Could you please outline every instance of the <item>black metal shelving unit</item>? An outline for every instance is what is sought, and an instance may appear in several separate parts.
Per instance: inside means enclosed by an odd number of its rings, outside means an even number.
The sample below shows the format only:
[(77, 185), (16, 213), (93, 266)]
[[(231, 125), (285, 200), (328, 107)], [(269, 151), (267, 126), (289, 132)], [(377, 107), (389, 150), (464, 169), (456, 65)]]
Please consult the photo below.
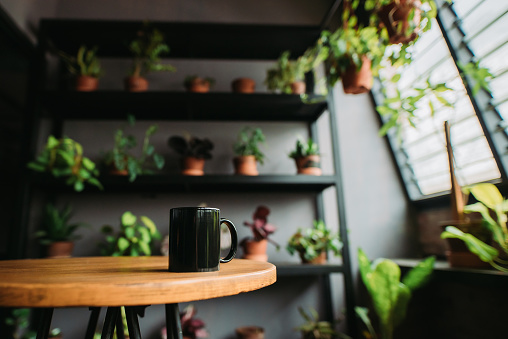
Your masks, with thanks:
[[(171, 175), (140, 176), (131, 184), (126, 177), (104, 176), (100, 178), (104, 186), (104, 192), (92, 187), (85, 190), (84, 194), (106, 194), (110, 192), (138, 192), (163, 193), (196, 192), (302, 192), (312, 194), (316, 197), (316, 218), (324, 219), (323, 191), (330, 187), (336, 187), (338, 204), (339, 229), (344, 245), (342, 253), (343, 264), (309, 265), (281, 263), (276, 264), (279, 276), (303, 276), (308, 275), (321, 277), (324, 302), (327, 320), (334, 320), (330, 274), (340, 274), (344, 279), (348, 333), (356, 338), (355, 301), (340, 171), (337, 129), (332, 97), (321, 97), (310, 94), (305, 101), (297, 95), (174, 92), (158, 91), (139, 93), (130, 93), (122, 91), (99, 91), (86, 93), (46, 90), (44, 85), (47, 73), (45, 55), (51, 44), (71, 54), (82, 44), (98, 46), (102, 57), (130, 57), (125, 42), (129, 40), (141, 26), (142, 22), (74, 20), (42, 20), (39, 29), (37, 67), (32, 77), (32, 104), (26, 132), (30, 137), (25, 153), (27, 162), (34, 157), (37, 144), (39, 125), (43, 118), (51, 120), (55, 126), (61, 126), (65, 120), (125, 120), (126, 109), (135, 114), (138, 120), (178, 120), (202, 122), (209, 121), (257, 121), (304, 122), (308, 124), (311, 137), (317, 140), (317, 129), (316, 120), (329, 109), (335, 172), (332, 176), (265, 175), (249, 177), (229, 175), (206, 175), (202, 177)], [(152, 26), (162, 31), (171, 49), (171, 58), (246, 60), (276, 60), (283, 50), (290, 50), (293, 55), (299, 55), (319, 37), (321, 26), (255, 25), (153, 22)], [(23, 196), (20, 214), (20, 227), (12, 238), (15, 249), (11, 257), (23, 257), (29, 208), (33, 188), (57, 192), (72, 192), (68, 187), (44, 176), (26, 171), (24, 178)]]

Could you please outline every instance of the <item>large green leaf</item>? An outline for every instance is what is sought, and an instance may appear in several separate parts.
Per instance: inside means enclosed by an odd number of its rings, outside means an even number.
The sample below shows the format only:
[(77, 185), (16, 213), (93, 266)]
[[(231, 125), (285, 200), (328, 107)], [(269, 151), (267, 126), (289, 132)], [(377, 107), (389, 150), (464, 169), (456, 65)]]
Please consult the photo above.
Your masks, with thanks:
[(126, 211), (121, 217), (121, 222), (123, 226), (129, 226), (134, 225), (137, 219), (135, 215), (131, 214), (133, 213), (129, 211)]
[(454, 238), (462, 240), (466, 245), (470, 251), (478, 256), (482, 261), (492, 263), (494, 259), (498, 257), (499, 253), (498, 250), (486, 244), (472, 235), (461, 231), (453, 226), (447, 226), (444, 232), (441, 233), (441, 238), (445, 239), (448, 238)]
[(477, 184), (471, 187), (470, 191), (476, 199), (484, 204), (488, 207), (492, 209), (496, 209), (496, 207), (502, 204), (504, 200), (503, 197), (495, 185), (488, 183), (480, 183), (482, 184)]
[(420, 262), (403, 277), (402, 283), (408, 287), (412, 291), (424, 285), (429, 279), (433, 270), (435, 261), (435, 257), (432, 256), (427, 258)]

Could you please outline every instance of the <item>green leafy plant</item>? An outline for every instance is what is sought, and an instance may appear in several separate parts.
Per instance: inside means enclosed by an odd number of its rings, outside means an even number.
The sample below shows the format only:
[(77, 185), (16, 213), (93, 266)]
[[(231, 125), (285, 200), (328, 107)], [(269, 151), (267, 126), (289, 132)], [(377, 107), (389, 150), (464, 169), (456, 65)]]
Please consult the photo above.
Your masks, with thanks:
[(70, 73), (74, 75), (90, 76), (92, 77), (99, 78), (101, 74), (101, 67), (97, 54), (98, 47), (94, 45), (94, 47), (88, 50), (86, 46), (82, 45), (78, 50), (77, 54), (75, 57), (68, 54), (62, 51), (58, 51), (58, 55), (61, 57)]
[(294, 159), (302, 157), (304, 157), (312, 155), (319, 155), (319, 149), (318, 144), (313, 141), (311, 137), (305, 142), (299, 138), (296, 143), (295, 150), (291, 151), (289, 155), (289, 157)]
[(320, 321), (318, 312), (312, 308), (307, 312), (301, 307), (299, 307), (299, 312), (300, 314), (306, 322), (302, 325), (294, 329), (302, 333), (302, 339), (350, 339), (350, 337), (346, 335), (335, 330), (333, 324), (329, 322), (325, 321)]
[[(392, 339), (395, 328), (405, 319), (407, 307), (411, 298), (413, 291), (423, 286), (429, 279), (433, 270), (435, 261), (435, 257), (429, 257), (423, 260), (413, 268), (401, 279), (401, 271), (399, 266), (394, 262), (388, 259), (380, 258), (371, 263), (362, 249), (358, 249), (358, 256), (360, 273), (365, 286), (372, 300), (374, 310), (378, 318), (380, 339)], [(356, 312), (360, 315), (362, 320), (368, 320), (366, 309), (357, 308)], [(370, 331), (371, 338), (378, 338), (377, 334), (374, 332), (370, 320), (366, 325)]]
[(496, 247), (492, 244), (488, 244), (471, 234), (463, 232), (454, 226), (447, 226), (441, 236), (442, 239), (451, 238), (455, 238), (464, 241), (470, 252), (476, 254), (482, 261), (487, 262), (493, 267), (501, 271), (508, 272), (508, 261), (505, 259), (508, 255), (508, 233), (507, 224), (508, 200), (505, 200), (495, 185), (488, 183), (483, 183), (464, 188), (466, 194), (471, 193), (478, 202), (468, 205), (464, 207), (464, 213), (480, 213), (482, 217), (484, 227), (488, 229), (492, 235), (492, 238)]
[(170, 49), (168, 45), (164, 41), (164, 36), (158, 29), (150, 29), (150, 27), (147, 23), (143, 28), (137, 32), (137, 37), (129, 43), (129, 51), (134, 55), (133, 63), (130, 75), (137, 77), (145, 75), (150, 72), (155, 72), (164, 71), (173, 72), (177, 69), (169, 64), (162, 64), (160, 57), (163, 54), (169, 53)]
[(28, 163), (27, 165), (30, 169), (41, 172), (47, 172), (57, 178), (65, 178), (67, 185), (73, 186), (75, 191), (83, 191), (85, 182), (103, 189), (98, 179), (99, 172), (95, 164), (88, 158), (83, 156), (83, 149), (81, 145), (72, 139), (65, 137), (58, 139), (50, 135), (43, 150), (34, 161)]
[(158, 241), (161, 237), (154, 222), (146, 216), (140, 216), (139, 218), (129, 211), (125, 211), (120, 218), (120, 230), (115, 236), (113, 227), (109, 225), (104, 225), (101, 230), (106, 236), (105, 243), (101, 243), (101, 251), (103, 255), (120, 256), (128, 256), (151, 255), (151, 246), (154, 239)]
[(4, 319), (5, 325), (7, 325), (10, 337), (14, 339), (35, 339), (37, 334), (35, 331), (29, 329), (29, 319), (31, 310), (27, 308), (15, 308), (8, 311), (8, 313)]
[(483, 89), (489, 93), (491, 93), (490, 85), (490, 81), (493, 77), (490, 71), (486, 68), (480, 66), (478, 62), (472, 62), (465, 64), (458, 62), (459, 69), (461, 70), (461, 76), (467, 80), (469, 76), (471, 80), (472, 89), (472, 94), (475, 95), (479, 92), (480, 89)]
[(213, 143), (208, 139), (200, 139), (189, 135), (182, 136), (173, 136), (168, 139), (168, 145), (176, 152), (180, 155), (184, 157), (194, 157), (200, 159), (211, 159), (212, 157), (211, 151), (214, 147)]
[(261, 129), (257, 128), (245, 127), (239, 133), (237, 141), (233, 146), (234, 153), (238, 156), (246, 156), (253, 155), (259, 163), (263, 164), (265, 155), (259, 148), (259, 144), (265, 142), (265, 137)]
[(81, 237), (74, 234), (78, 228), (86, 226), (84, 223), (69, 223), (72, 213), (71, 207), (68, 205), (60, 210), (51, 203), (48, 203), (45, 207), (42, 222), (42, 229), (36, 232), (35, 235), (39, 240), (40, 243), (44, 245), (48, 245), (54, 242), (61, 241), (73, 241), (78, 239)]
[[(105, 154), (104, 163), (108, 166), (114, 166), (118, 171), (127, 170), (130, 182), (134, 181), (138, 175), (154, 174), (153, 167), (160, 170), (164, 167), (165, 161), (162, 155), (155, 152), (155, 147), (150, 142), (150, 137), (154, 135), (158, 129), (158, 125), (151, 125), (145, 132), (140, 156), (136, 156), (132, 154), (132, 150), (137, 147), (137, 140), (135, 136), (125, 133), (125, 126), (116, 130), (114, 138), (114, 145), (113, 149)], [(128, 115), (128, 126), (135, 126), (135, 120), (133, 115)]]
[(287, 251), (292, 255), (295, 253), (299, 253), (303, 259), (310, 261), (318, 257), (323, 252), (332, 251), (335, 256), (340, 256), (340, 250), (343, 249), (339, 234), (333, 234), (326, 226), (323, 220), (315, 220), (313, 223), (313, 227), (304, 229), (299, 228), (296, 233), (291, 236), (286, 247)]

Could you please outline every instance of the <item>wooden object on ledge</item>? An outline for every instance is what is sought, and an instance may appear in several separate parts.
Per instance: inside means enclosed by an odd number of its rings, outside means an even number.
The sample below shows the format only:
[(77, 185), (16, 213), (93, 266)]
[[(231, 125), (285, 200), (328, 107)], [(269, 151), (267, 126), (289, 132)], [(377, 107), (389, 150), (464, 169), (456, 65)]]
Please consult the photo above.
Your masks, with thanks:
[(455, 169), (453, 153), (452, 144), (451, 146), (450, 127), (448, 121), (445, 121), (444, 124), (445, 133), (446, 147), (448, 158), (449, 169), (451, 181), (451, 210), (452, 220), (459, 221), (464, 221), (464, 208), (465, 204), (464, 200), (464, 196), (455, 174)]

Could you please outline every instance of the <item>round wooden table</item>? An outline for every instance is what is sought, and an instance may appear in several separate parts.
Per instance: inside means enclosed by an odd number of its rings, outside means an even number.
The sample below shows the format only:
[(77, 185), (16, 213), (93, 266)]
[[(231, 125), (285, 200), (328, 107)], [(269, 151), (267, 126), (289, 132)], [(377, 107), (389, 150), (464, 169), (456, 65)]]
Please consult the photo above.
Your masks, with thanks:
[(276, 280), (276, 267), (270, 263), (239, 259), (221, 265), (218, 272), (188, 273), (176, 273), (168, 272), (168, 257), (83, 257), (60, 259), (32, 259), (0, 261), (0, 307), (44, 308), (42, 319), (37, 338), (47, 338), (54, 307), (91, 307), (93, 312), (89, 322), (86, 338), (92, 338), (97, 322), (99, 307), (109, 307), (102, 333), (102, 338), (110, 338), (119, 318), (120, 306), (125, 306), (131, 339), (140, 338), (136, 306), (144, 306), (154, 304), (166, 304), (166, 319), (168, 331), (168, 338), (182, 338), (178, 307), (178, 303), (228, 296), (259, 289), (273, 284)]

